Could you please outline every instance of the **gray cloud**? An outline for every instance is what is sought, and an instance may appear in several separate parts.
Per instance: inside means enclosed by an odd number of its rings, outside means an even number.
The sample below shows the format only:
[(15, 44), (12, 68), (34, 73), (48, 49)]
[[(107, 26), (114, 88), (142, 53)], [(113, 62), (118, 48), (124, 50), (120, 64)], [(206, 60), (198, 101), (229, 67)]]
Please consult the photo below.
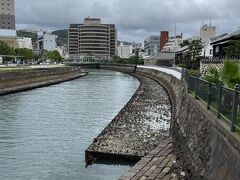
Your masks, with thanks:
[(118, 35), (120, 40), (127, 40), (141, 42), (150, 34), (158, 34), (162, 30), (167, 30), (174, 34), (174, 21), (177, 21), (177, 33), (184, 33), (184, 36), (198, 35), (202, 20), (208, 24), (211, 17), (213, 25), (217, 26), (217, 34), (219, 34), (232, 31), (240, 26), (240, 1), (238, 0), (184, 0), (103, 0), (43, 0), (39, 1), (29, 0), (16, 0), (16, 12), (17, 28), (29, 28), (50, 30), (68, 28), (70, 23), (81, 23), (84, 17), (88, 16), (101, 17), (104, 23), (112, 23), (116, 24), (119, 33)]

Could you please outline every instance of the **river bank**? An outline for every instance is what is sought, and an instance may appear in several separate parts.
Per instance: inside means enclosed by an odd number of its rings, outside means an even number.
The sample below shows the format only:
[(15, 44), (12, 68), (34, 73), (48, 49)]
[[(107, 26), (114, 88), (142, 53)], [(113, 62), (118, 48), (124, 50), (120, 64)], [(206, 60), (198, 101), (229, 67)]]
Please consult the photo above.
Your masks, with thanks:
[(91, 163), (96, 160), (100, 159), (123, 160), (128, 160), (137, 161), (148, 153), (159, 144), (163, 140), (169, 139), (169, 134), (171, 115), (171, 103), (168, 95), (166, 91), (159, 83), (152, 79), (139, 74), (132, 74), (137, 77), (141, 83), (138, 89), (132, 98), (112, 121), (99, 135), (93, 142), (86, 151), (86, 162)]
[(6, 71), (0, 71), (0, 95), (5, 95), (7, 94), (19, 92), (47, 86), (67, 81), (79, 78), (83, 76), (87, 75), (87, 71), (81, 68), (77, 67), (56, 67), (52, 68), (48, 68), (28, 69), (18, 69), (20, 70), (15, 69)]

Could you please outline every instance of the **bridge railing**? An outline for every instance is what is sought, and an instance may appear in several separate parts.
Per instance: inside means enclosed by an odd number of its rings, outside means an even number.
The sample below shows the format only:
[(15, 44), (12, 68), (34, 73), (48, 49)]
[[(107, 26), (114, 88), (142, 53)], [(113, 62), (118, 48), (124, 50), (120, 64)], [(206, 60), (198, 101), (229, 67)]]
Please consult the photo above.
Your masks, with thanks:
[(209, 82), (203, 79), (196, 77), (190, 75), (188, 71), (184, 70), (183, 77), (186, 83), (189, 92), (193, 94), (194, 94), (195, 98), (201, 100), (206, 103), (206, 108), (209, 110), (213, 111), (219, 119), (221, 118), (231, 125), (231, 131), (234, 132), (236, 131), (240, 132), (240, 86), (237, 85), (232, 89), (226, 87), (221, 83), (217, 84)]

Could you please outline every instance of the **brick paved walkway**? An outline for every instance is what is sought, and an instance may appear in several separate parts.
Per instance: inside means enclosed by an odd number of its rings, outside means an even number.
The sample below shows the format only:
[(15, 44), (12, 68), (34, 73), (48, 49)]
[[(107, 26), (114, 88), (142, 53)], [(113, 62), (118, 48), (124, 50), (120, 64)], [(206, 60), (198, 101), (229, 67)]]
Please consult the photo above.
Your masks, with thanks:
[(122, 176), (121, 176), (119, 180), (178, 180), (177, 176), (171, 173), (171, 168), (176, 160), (176, 158), (172, 151), (172, 145), (171, 141), (163, 141), (154, 149), (146, 156), (141, 159), (136, 165), (132, 167), (128, 173)]

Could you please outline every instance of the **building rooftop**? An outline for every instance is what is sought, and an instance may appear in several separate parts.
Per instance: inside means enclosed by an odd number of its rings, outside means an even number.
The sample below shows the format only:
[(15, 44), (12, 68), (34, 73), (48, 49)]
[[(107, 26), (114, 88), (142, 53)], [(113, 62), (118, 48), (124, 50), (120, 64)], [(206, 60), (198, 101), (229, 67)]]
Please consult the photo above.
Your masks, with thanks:
[(240, 35), (240, 27), (239, 29), (228, 34), (224, 35), (222, 36), (224, 37), (217, 38), (217, 39), (212, 41), (213, 44), (216, 43), (228, 40), (229, 39), (234, 36)]

